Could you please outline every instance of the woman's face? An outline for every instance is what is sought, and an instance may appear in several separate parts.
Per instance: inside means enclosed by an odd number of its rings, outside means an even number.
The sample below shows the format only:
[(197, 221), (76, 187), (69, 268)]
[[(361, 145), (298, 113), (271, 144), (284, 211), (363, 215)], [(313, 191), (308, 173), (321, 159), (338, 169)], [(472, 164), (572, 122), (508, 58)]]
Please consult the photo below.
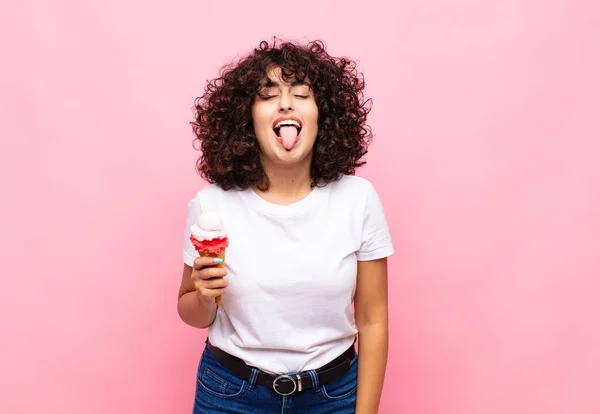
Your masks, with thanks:
[(290, 82), (282, 79), (281, 67), (273, 67), (268, 73), (268, 78), (262, 82), (252, 108), (252, 117), (255, 132), (263, 158), (277, 164), (292, 164), (305, 160), (311, 156), (318, 130), (318, 108), (307, 79), (304, 83), (294, 81)]

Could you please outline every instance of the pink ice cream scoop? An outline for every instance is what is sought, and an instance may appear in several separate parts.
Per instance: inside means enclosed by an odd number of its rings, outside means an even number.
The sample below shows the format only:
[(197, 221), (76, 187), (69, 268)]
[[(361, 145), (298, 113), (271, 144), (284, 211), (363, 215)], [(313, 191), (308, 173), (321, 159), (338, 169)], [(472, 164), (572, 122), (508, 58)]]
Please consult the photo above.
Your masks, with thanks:
[[(201, 257), (210, 257), (223, 259), (221, 263), (214, 266), (216, 267), (224, 267), (225, 259), (225, 251), (228, 246), (229, 242), (227, 233), (224, 228), (222, 219), (219, 214), (212, 212), (206, 212), (201, 214), (196, 223), (191, 226), (191, 231), (190, 240), (198, 252)], [(221, 296), (216, 296), (217, 308), (221, 303)]]

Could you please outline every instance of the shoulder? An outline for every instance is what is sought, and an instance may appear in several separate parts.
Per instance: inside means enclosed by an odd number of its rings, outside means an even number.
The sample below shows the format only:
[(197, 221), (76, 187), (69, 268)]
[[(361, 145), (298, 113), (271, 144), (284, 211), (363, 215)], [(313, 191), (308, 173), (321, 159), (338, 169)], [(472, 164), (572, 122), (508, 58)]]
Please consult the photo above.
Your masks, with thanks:
[(217, 208), (221, 210), (230, 207), (238, 205), (240, 201), (239, 192), (238, 190), (224, 190), (216, 184), (209, 184), (197, 191), (194, 197), (189, 200), (188, 208), (201, 211), (213, 210)]
[(194, 197), (190, 199), (190, 203), (200, 204), (205, 201), (213, 199), (220, 199), (228, 197), (234, 190), (226, 191), (222, 189), (222, 188), (215, 184), (209, 184), (197, 191)]
[(378, 217), (384, 215), (382, 202), (378, 192), (375, 188), (374, 184), (369, 180), (362, 177), (344, 175), (337, 181), (332, 184), (331, 190), (332, 198), (340, 205), (347, 206), (356, 214), (362, 217)]
[(331, 187), (331, 192), (337, 196), (346, 196), (351, 197), (354, 199), (365, 199), (371, 196), (376, 191), (371, 181), (362, 177), (351, 175), (342, 175), (338, 180), (329, 184)]

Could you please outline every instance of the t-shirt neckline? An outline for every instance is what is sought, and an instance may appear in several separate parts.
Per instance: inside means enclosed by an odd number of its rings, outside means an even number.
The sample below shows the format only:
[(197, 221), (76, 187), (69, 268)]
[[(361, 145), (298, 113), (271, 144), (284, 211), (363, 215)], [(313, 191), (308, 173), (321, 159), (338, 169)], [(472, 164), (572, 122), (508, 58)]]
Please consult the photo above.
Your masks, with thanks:
[(272, 215), (285, 216), (299, 215), (312, 210), (315, 206), (320, 204), (321, 200), (325, 197), (330, 186), (315, 186), (310, 193), (301, 199), (293, 203), (286, 205), (275, 204), (268, 201), (256, 193), (255, 189), (249, 188), (241, 192), (241, 196), (252, 206)]

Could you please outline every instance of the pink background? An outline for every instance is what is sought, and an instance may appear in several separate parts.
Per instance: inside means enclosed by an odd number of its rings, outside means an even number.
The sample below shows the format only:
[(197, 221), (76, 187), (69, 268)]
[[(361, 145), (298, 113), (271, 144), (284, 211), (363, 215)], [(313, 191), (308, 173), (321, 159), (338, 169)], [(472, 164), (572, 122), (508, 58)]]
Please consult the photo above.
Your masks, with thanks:
[(187, 202), (203, 184), (195, 174), (190, 122), (192, 101), (223, 64), (274, 35), (300, 40), (323, 38), (333, 54), (358, 58), (375, 105), (370, 120), (377, 137), (361, 175), (373, 180), (385, 204), (398, 253), (390, 262), (391, 355), (380, 413), (425, 414), (597, 414), (600, 410), (600, 302), (598, 298), (600, 267), (600, 66), (598, 2), (565, 0), (449, 1), (357, 2), (310, 0), (296, 5), (281, 3), (174, 1), (14, 1), (2, 11), (1, 141), (3, 205), (2, 266), (0, 313), (2, 332), (0, 413), (143, 413), (191, 413), (197, 361), (203, 345), (204, 332), (187, 327), (177, 318), (176, 299), (182, 264), (181, 247)]

